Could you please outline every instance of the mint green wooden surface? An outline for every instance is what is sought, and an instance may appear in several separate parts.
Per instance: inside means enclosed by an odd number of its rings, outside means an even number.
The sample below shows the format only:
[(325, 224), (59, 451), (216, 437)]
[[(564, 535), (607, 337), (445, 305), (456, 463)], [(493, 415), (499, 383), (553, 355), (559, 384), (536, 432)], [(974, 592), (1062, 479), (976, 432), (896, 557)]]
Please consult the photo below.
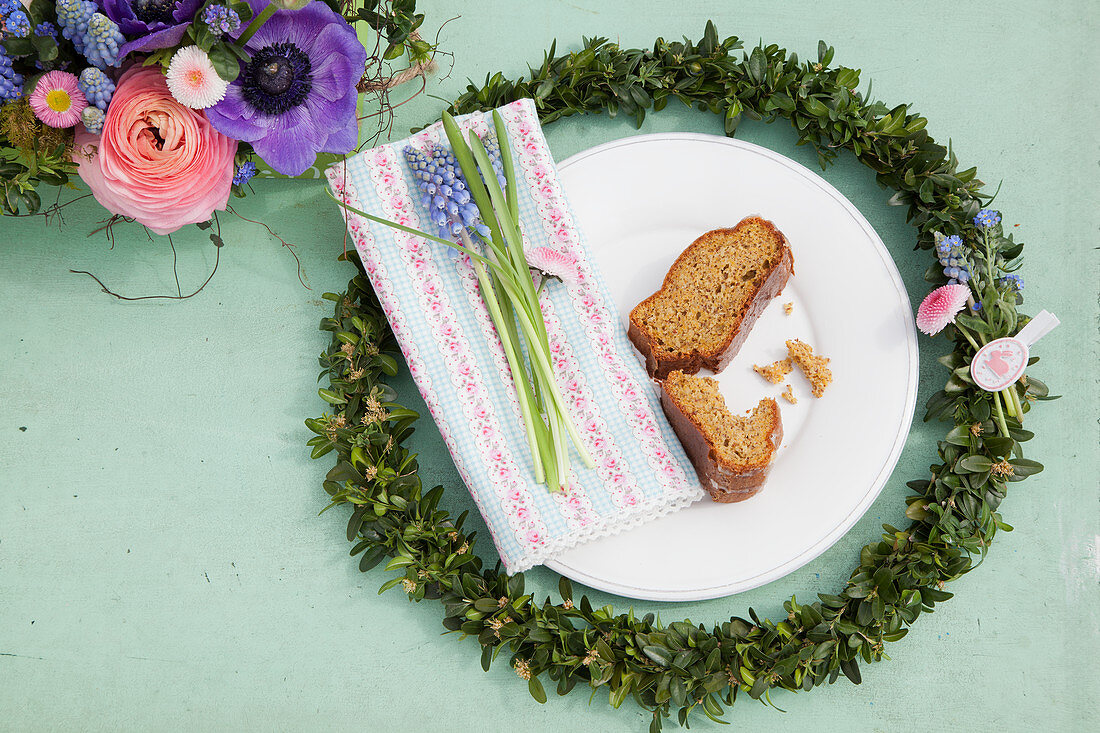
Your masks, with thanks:
[[(298, 283), (293, 258), (264, 229), (223, 216), (225, 246), (217, 275), (202, 294), (188, 301), (118, 302), (69, 269), (91, 270), (126, 295), (173, 291), (169, 243), (132, 227), (118, 227), (113, 248), (95, 229), (104, 212), (85, 202), (66, 209), (64, 227), (0, 218), (0, 730), (241, 730), (644, 731), (649, 717), (628, 704), (618, 711), (580, 691), (538, 706), (504, 662), (483, 674), (475, 640), (442, 635), (438, 603), (411, 604), (398, 591), (376, 596), (383, 572), (360, 574), (347, 554), (343, 510), (317, 516), (326, 498), (319, 485), (329, 461), (309, 461), (303, 420), (325, 407), (315, 394), (316, 358), (326, 341), (315, 325), (329, 310), (320, 293), (343, 288), (353, 269), (334, 260), (343, 243), (340, 217), (318, 184), (262, 180), (238, 212), (264, 221), (296, 247), (310, 291)], [(560, 49), (574, 48), (580, 35), (607, 35), (626, 45), (649, 45), (657, 35), (699, 37), (707, 17), (752, 45), (762, 37), (809, 57), (822, 37), (837, 47), (835, 63), (859, 67), (887, 103), (913, 102), (937, 140), (951, 139), (964, 167), (975, 164), (986, 182), (1006, 181), (996, 204), (1027, 247), (1027, 311), (1048, 308), (1064, 322), (1035, 349), (1043, 360), (1034, 372), (1067, 398), (1040, 406), (1027, 420), (1039, 436), (1026, 447), (1048, 470), (1013, 488), (1001, 511), (1017, 531), (999, 536), (984, 566), (949, 587), (957, 595), (888, 649), (893, 660), (864, 668), (864, 681), (773, 697), (783, 714), (744, 698), (734, 710), (735, 729), (758, 731), (1073, 731), (1090, 729), (1096, 721), (1100, 627), (1097, 414), (1097, 185), (1097, 16), (1095, 3), (768, 3), (611, 1), (446, 3), (421, 1), (429, 34), (459, 11), (440, 39), (455, 61), (449, 78), (429, 82), (429, 93), (451, 99), (469, 76), (522, 73), (557, 36)], [(836, 591), (882, 522), (901, 523), (905, 481), (925, 471), (944, 426), (916, 423), (894, 477), (864, 519), (830, 551), (787, 578), (733, 598), (690, 604), (637, 603), (634, 610), (710, 623), (753, 608), (775, 618), (785, 597)], [(912, 252), (913, 233), (868, 172), (846, 157), (824, 175), (860, 207), (890, 248), (917, 304), (928, 254)], [(573, 118), (547, 128), (557, 158), (636, 131), (627, 121)], [(454, 510), (472, 507), (431, 424), (424, 420), (415, 438), (426, 486), (445, 483)], [(193, 289), (213, 266), (213, 248), (196, 229), (175, 236), (181, 286)], [(786, 125), (745, 124), (738, 135), (815, 166)], [(717, 118), (672, 107), (648, 121), (642, 132), (680, 130), (721, 133)], [(921, 403), (941, 385), (945, 373), (934, 361), (945, 345), (921, 336)], [(438, 116), (440, 102), (423, 96), (400, 109), (397, 133)], [(539, 569), (527, 575), (541, 597), (557, 588), (555, 574)], [(408, 378), (396, 382), (403, 399), (418, 403)], [(593, 592), (596, 604), (629, 602)], [(719, 730), (700, 717), (693, 729)]]

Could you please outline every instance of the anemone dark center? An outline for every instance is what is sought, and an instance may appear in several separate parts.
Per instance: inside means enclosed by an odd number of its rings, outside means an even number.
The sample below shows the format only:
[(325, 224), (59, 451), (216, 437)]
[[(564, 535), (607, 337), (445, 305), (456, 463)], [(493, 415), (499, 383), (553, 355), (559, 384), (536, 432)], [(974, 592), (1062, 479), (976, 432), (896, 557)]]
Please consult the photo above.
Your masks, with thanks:
[(177, 0), (132, 0), (131, 8), (138, 19), (147, 24), (157, 23), (174, 24), (172, 13), (176, 8)]
[(242, 73), (242, 95), (247, 102), (264, 114), (279, 115), (303, 103), (312, 89), (311, 74), (312, 66), (308, 55), (292, 42), (280, 42), (263, 47), (254, 53)]

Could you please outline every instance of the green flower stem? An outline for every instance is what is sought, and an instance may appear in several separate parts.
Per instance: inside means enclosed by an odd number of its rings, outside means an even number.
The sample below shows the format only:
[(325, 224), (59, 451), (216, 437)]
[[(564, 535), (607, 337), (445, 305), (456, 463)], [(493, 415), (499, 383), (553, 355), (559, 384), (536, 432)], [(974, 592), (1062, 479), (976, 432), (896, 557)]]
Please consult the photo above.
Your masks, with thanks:
[(1011, 396), (1013, 389), (1010, 387), (1000, 391), (1005, 403), (1005, 408), (1008, 415), (1022, 422), (1020, 413), (1016, 409), (1016, 403)]
[(510, 275), (511, 273), (504, 271), (499, 264), (488, 259), (474, 251), (469, 250), (464, 246), (413, 228), (405, 226), (387, 219), (370, 214), (339, 200), (326, 187), (326, 193), (340, 206), (350, 212), (367, 219), (435, 242), (440, 243), (457, 250), (471, 257), (472, 260), (479, 262), (491, 268), (498, 274)]
[(981, 348), (975, 340), (970, 334), (967, 329), (963, 327), (960, 323), (956, 322), (954, 324), (956, 328), (966, 339), (969, 342), (976, 352)]
[[(536, 482), (541, 483), (546, 479), (543, 463), (543, 455), (532, 415), (531, 397), (525, 371), (520, 364), (517, 354), (518, 346), (505, 326), (505, 321), (493, 286), (481, 263), (475, 260), (473, 266), (478, 279), (483, 298), (501, 340), (512, 377), (529, 446)], [(464, 230), (463, 239), (468, 248), (473, 249), (473, 244)]]
[(246, 43), (260, 28), (278, 9), (274, 3), (269, 3), (261, 12), (253, 17), (249, 24), (237, 39), (237, 44), (243, 47)]
[(994, 393), (994, 411), (997, 419), (997, 423), (1001, 432), (1002, 437), (1011, 437), (1004, 413), (1002, 410), (1000, 399), (1000, 393)]
[[(507, 186), (507, 200), (510, 214), (513, 220), (519, 221), (518, 198), (514, 177), (514, 165), (510, 145), (500, 146), (501, 163), (505, 174)], [(508, 140), (507, 131), (503, 119), (495, 108), (492, 112), (497, 141)]]
[[(553, 458), (558, 481), (558, 488), (563, 489), (568, 480), (569, 462), (569, 453), (568, 446), (562, 438), (561, 414), (552, 411), (547, 414), (553, 448)], [(551, 489), (555, 485), (551, 484)]]
[[(471, 131), (468, 143), (451, 115), (444, 114), (443, 123), (455, 157), (463, 171), (469, 190), (479, 209), (482, 219), (490, 229), (494, 243), (502, 241), (506, 244), (506, 253), (501, 251), (502, 269), (512, 266), (513, 277), (500, 279), (513, 303), (523, 306), (516, 311), (517, 319), (527, 343), (534, 377), (543, 381), (547, 415), (557, 410), (562, 424), (586, 466), (594, 469), (594, 463), (578, 433), (559, 390), (550, 365), (548, 337), (538, 298), (523, 251), (523, 243), (518, 224), (518, 204), (511, 205), (492, 172), (491, 162), (481, 140)], [(508, 139), (498, 113), (493, 119), (497, 130), (505, 132), (505, 136), (499, 140), (507, 185), (512, 189), (515, 184), (511, 158), (502, 152), (508, 147)], [(486, 171), (487, 175), (481, 176), (479, 171)]]
[[(583, 443), (572, 421), (569, 417), (568, 410), (557, 386), (556, 379), (550, 367), (551, 363), (548, 352), (539, 339), (529, 314), (521, 311), (517, 313), (517, 320), (526, 339), (531, 356), (532, 367), (539, 372), (543, 379), (549, 399), (546, 410), (556, 409), (562, 414), (564, 426), (585, 465), (589, 468), (594, 468), (595, 464)], [(514, 290), (514, 285), (502, 280), (512, 299), (518, 299), (522, 296)]]
[(1023, 421), (1023, 407), (1016, 389), (1014, 385), (1005, 390), (1006, 394), (1011, 398), (1011, 402), (1016, 418), (1022, 425)]

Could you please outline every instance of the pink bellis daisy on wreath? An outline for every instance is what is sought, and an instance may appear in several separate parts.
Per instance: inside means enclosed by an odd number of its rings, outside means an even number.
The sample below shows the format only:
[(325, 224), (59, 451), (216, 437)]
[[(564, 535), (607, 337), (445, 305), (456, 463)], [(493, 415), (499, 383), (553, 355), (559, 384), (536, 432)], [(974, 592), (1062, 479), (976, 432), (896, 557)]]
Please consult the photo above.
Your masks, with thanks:
[[(741, 55), (737, 37), (720, 40), (711, 22), (699, 42), (657, 40), (650, 49), (624, 49), (601, 38), (585, 39), (582, 50), (560, 56), (551, 49), (529, 79), (490, 75), (484, 86), (473, 85), (447, 110), (451, 115), (489, 109), (532, 97), (544, 125), (577, 113), (624, 112), (641, 123), (648, 111), (660, 111), (672, 100), (721, 115), (731, 136), (741, 118), (790, 121), (800, 142), (815, 148), (823, 168), (846, 148), (896, 192), (889, 203), (906, 207), (920, 247), (936, 254), (924, 278), (936, 287), (915, 315), (922, 332), (944, 336), (954, 348), (939, 360), (950, 372), (945, 386), (928, 400), (925, 419), (951, 423), (926, 473), (908, 482), (904, 527), (884, 525), (881, 537), (864, 546), (845, 585), (810, 601), (786, 600), (782, 619), (761, 618), (753, 611), (705, 625), (686, 620), (665, 624), (653, 614), (616, 613), (611, 606), (596, 608), (562, 577), (559, 603), (527, 593), (523, 574), (509, 575), (474, 551), (474, 535), (439, 505), (444, 488), (422, 489), (415, 456), (404, 445), (418, 416), (401, 405), (384, 377), (398, 373), (392, 331), (362, 269), (342, 294), (325, 293), (336, 307), (320, 328), (333, 334), (329, 348), (319, 358), (330, 384), (319, 392), (333, 411), (307, 420), (313, 459), (332, 453), (336, 461), (323, 484), (332, 506), (351, 504), (346, 535), (364, 573), (386, 562), (380, 592), (399, 587), (412, 601), (439, 600), (444, 629), (477, 640), (484, 670), (502, 655), (538, 703), (547, 702), (546, 681), (562, 696), (578, 686), (618, 707), (630, 700), (652, 714), (650, 733), (660, 731), (669, 716), (684, 726), (692, 714), (722, 720), (740, 696), (771, 703), (775, 691), (805, 691), (844, 678), (859, 685), (861, 665), (887, 659), (886, 643), (899, 641), (917, 619), (953, 596), (945, 586), (978, 566), (999, 531), (1011, 530), (998, 511), (1011, 485), (1043, 470), (1041, 464), (1023, 456), (1022, 444), (1033, 436), (1022, 423), (1036, 402), (1053, 398), (1040, 380), (1028, 373), (998, 393), (979, 388), (970, 374), (971, 361), (984, 345), (1019, 333), (1032, 319), (1016, 310), (1023, 302), (1023, 280), (1016, 274), (1023, 246), (1005, 232), (974, 169), (960, 170), (955, 155), (925, 132), (926, 120), (902, 104), (892, 109), (857, 92), (860, 71), (832, 64), (834, 49), (821, 42), (816, 60), (801, 60), (778, 46), (763, 44)], [(537, 277), (569, 277), (570, 263), (531, 251), (526, 259)], [(458, 202), (459, 221), (440, 215), (440, 238), (478, 226)]]
[[(355, 150), (360, 138), (359, 96), (370, 95), (377, 104), (375, 136), (385, 130), (392, 116), (386, 93), (396, 84), (432, 71), (435, 48), (416, 33), (423, 19), (408, 0), (0, 0), (0, 215), (52, 214), (64, 203), (42, 209), (39, 187), (71, 185), (77, 177), (110, 215), (105, 231), (122, 220), (134, 221), (156, 234), (169, 234), (190, 223), (208, 229), (233, 195), (244, 196), (255, 174), (299, 177), (316, 165)], [(405, 56), (410, 66), (390, 75), (384, 62)], [(369, 52), (356, 29), (375, 42)], [(208, 235), (219, 248), (223, 242), (215, 230)]]

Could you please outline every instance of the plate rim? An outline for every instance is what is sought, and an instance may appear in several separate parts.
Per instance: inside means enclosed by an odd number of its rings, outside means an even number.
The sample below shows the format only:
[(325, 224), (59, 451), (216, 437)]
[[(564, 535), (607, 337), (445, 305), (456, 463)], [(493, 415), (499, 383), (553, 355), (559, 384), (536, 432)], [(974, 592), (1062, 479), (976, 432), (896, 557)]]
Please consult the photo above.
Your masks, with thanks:
[[(761, 586), (786, 576), (818, 557), (835, 544), (859, 521), (878, 497), (894, 470), (907, 442), (914, 416), (919, 385), (919, 352), (914, 319), (905, 319), (908, 363), (907, 390), (902, 420), (888, 456), (860, 502), (835, 526), (819, 540), (793, 558), (775, 568), (735, 582), (691, 590), (664, 590), (636, 587), (596, 577), (557, 560), (546, 561), (544, 566), (570, 579), (598, 590), (637, 600), (675, 602), (701, 601), (725, 597)], [(557, 165), (559, 172), (590, 157), (615, 148), (658, 142), (684, 141), (717, 144), (737, 148), (769, 159), (791, 170), (839, 203), (869, 237), (874, 250), (879, 255), (902, 302), (911, 308), (911, 302), (903, 280), (892, 256), (876, 230), (852, 202), (820, 175), (794, 160), (760, 145), (718, 135), (684, 132), (666, 132), (634, 135), (600, 144), (573, 154)]]

